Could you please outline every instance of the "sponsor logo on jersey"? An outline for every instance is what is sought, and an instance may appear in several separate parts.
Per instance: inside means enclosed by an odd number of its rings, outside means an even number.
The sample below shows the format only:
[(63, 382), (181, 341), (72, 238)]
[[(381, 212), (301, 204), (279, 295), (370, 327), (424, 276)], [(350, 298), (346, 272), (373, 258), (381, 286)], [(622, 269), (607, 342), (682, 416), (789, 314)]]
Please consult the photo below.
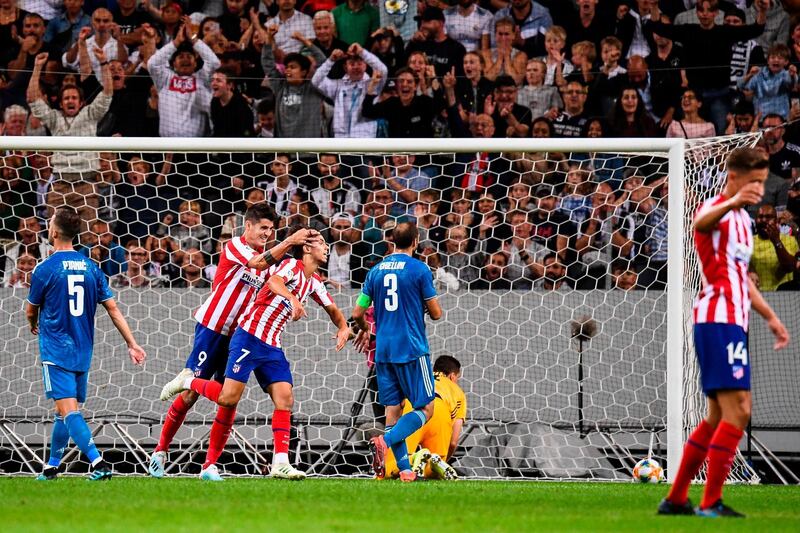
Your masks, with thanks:
[(265, 280), (260, 276), (251, 272), (246, 270), (243, 273), (241, 277), (241, 281), (248, 285), (257, 289), (261, 288)]

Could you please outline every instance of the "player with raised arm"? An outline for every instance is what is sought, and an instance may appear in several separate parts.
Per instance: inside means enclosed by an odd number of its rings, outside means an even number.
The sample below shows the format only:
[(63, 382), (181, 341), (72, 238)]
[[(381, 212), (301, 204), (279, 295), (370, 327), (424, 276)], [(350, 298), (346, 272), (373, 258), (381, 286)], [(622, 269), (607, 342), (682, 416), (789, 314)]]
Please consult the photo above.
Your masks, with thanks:
[[(369, 327), (364, 316), (371, 303), (375, 302), (374, 308), (377, 343), (375, 359), (379, 401), (386, 406), (386, 434), (371, 439), (372, 465), (378, 479), (385, 477), (385, 452), (391, 447), (398, 466), (400, 480), (406, 482), (415, 481), (417, 476), (411, 469), (405, 440), (420, 428), (432, 417), (434, 409), (434, 378), (430, 362), (430, 351), (425, 329), (424, 313), (427, 311), (433, 320), (441, 319), (442, 312), (433, 283), (432, 273), (425, 263), (412, 257), (420, 241), (415, 223), (405, 222), (397, 225), (393, 232), (395, 253), (387, 256), (370, 270), (351, 316), (362, 332), (369, 332)], [(409, 402), (413, 410), (403, 415), (402, 408), (404, 398)]]
[[(306, 315), (304, 304), (309, 296), (322, 306), (338, 330), (335, 336), (337, 352), (341, 350), (349, 339), (351, 332), (343, 315), (331, 298), (318, 273), (319, 267), (327, 262), (328, 246), (322, 239), (315, 238), (304, 244), (297, 244), (291, 251), (291, 256), (270, 269), (266, 283), (238, 320), (238, 325), (231, 339), (224, 384), (206, 379), (196, 378), (190, 370), (186, 369), (164, 386), (161, 397), (165, 400), (183, 390), (191, 390), (217, 403), (219, 407), (212, 429), (212, 435), (221, 435), (225, 438), (210, 442), (208, 455), (200, 479), (215, 481), (222, 480), (215, 463), (220, 456), (229, 435), (236, 407), (242, 396), (251, 373), (255, 373), (258, 383), (271, 398), (275, 408), (272, 418), (273, 442), (274, 450), (271, 477), (296, 480), (304, 479), (306, 474), (290, 465), (288, 456), (293, 400), (293, 382), (289, 364), (282, 349), (281, 335), (289, 320), (296, 321)], [(294, 227), (289, 236), (308, 233), (303, 227)]]
[[(693, 225), (695, 247), (700, 261), (702, 276), (702, 287), (693, 305), (695, 345), (703, 390), (708, 399), (708, 414), (687, 439), (681, 463), (673, 485), (668, 495), (658, 506), (658, 514), (694, 514), (711, 517), (723, 516), (744, 517), (723, 503), (721, 498), (723, 484), (727, 478), (751, 411), (750, 372), (747, 338), (750, 306), (765, 319), (776, 340), (774, 350), (780, 350), (788, 344), (789, 336), (787, 330), (748, 276), (748, 266), (753, 250), (752, 221), (744, 207), (761, 203), (769, 168), (769, 160), (761, 151), (748, 148), (737, 148), (727, 159), (727, 179), (722, 193), (704, 202), (695, 215)], [(688, 487), (707, 458), (708, 462), (706, 486), (700, 506), (694, 509), (688, 498)]]
[[(195, 313), (196, 324), (193, 348), (186, 362), (185, 372), (200, 378), (222, 381), (229, 353), (229, 343), (240, 315), (254, 299), (264, 282), (266, 269), (278, 262), (293, 246), (306, 243), (320, 235), (311, 229), (297, 232), (281, 243), (268, 250), (264, 249), (272, 237), (278, 217), (273, 208), (266, 203), (257, 203), (248, 208), (244, 216), (244, 230), (241, 236), (233, 238), (226, 243), (212, 284), (211, 293)], [(158, 444), (150, 459), (148, 470), (150, 475), (159, 478), (164, 476), (168, 450), (173, 437), (182, 424), (189, 410), (200, 396), (192, 390), (186, 390), (173, 401), (167, 413)], [(206, 463), (213, 464), (222, 450), (217, 448), (217, 443), (226, 441), (236, 411), (225, 410), (218, 415), (219, 424), (213, 425)]]
[(129, 356), (135, 364), (141, 365), (146, 357), (145, 351), (137, 344), (126, 320), (117, 306), (105, 277), (96, 264), (73, 248), (73, 240), (81, 232), (82, 220), (74, 208), (60, 206), (49, 220), (48, 237), (55, 250), (49, 257), (37, 265), (31, 276), (31, 284), (26, 307), (26, 316), (33, 334), (38, 335), (43, 378), (46, 397), (54, 400), (56, 413), (52, 432), (49, 461), (37, 479), (50, 480), (57, 478), (61, 459), (71, 437), (92, 465), (88, 480), (106, 480), (112, 478), (112, 469), (102, 458), (93, 441), (90, 430), (79, 410), (79, 404), (85, 402), (88, 377), (92, 359), (96, 308), (99, 303), (105, 307), (114, 325), (126, 342)]

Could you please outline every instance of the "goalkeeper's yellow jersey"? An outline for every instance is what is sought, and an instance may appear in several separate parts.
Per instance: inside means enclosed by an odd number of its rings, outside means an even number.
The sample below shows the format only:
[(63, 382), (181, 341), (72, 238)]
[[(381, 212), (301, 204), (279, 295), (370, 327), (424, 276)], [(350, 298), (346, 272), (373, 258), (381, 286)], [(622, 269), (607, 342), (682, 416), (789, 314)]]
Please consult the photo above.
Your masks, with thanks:
[(466, 419), (466, 410), (467, 406), (464, 392), (458, 385), (449, 379), (443, 373), (434, 372), (435, 386), (434, 388), (436, 397), (441, 399), (447, 406), (451, 420), (462, 419)]

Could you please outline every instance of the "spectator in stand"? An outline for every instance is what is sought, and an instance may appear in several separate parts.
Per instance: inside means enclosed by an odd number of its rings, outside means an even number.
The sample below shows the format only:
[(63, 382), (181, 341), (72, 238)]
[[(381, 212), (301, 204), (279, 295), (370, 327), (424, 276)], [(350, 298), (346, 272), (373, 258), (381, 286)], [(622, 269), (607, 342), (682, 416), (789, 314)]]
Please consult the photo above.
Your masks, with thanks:
[(42, 226), (40, 220), (33, 216), (19, 219), (14, 242), (9, 243), (4, 245), (4, 257), (1, 257), (5, 264), (0, 264), (2, 276), (4, 280), (8, 281), (13, 273), (18, 258), (24, 255), (28, 255), (39, 261), (47, 258), (50, 252), (51, 248), (47, 241), (46, 235), (42, 234)]
[(197, 201), (184, 201), (179, 204), (177, 224), (172, 224), (171, 218), (156, 231), (159, 236), (168, 235), (176, 242), (179, 249), (185, 251), (191, 248), (197, 248), (211, 254), (213, 247), (210, 228), (203, 224), (201, 204)]
[(470, 114), (479, 114), (483, 112), (483, 107), (487, 96), (491, 95), (493, 88), (493, 83), (486, 78), (483, 74), (485, 61), (480, 52), (468, 52), (464, 57), (463, 63), (464, 77), (460, 78), (456, 78), (456, 85), (455, 89), (458, 102), (462, 111), (465, 113), (464, 118)]
[[(274, 25), (260, 31), (265, 43), (262, 49), (261, 64), (275, 94), (276, 108), (275, 137), (323, 137), (322, 103), (323, 97), (310, 80), (311, 61), (306, 56), (296, 52), (286, 54), (283, 60), (284, 66), (283, 74), (278, 68), (275, 61), (276, 45), (274, 38), (277, 30)], [(293, 35), (293, 39), (299, 40), (309, 49), (316, 64), (322, 64), (326, 59), (323, 53), (299, 32)]]
[(753, 100), (757, 114), (764, 116), (774, 114), (789, 118), (790, 110), (790, 94), (795, 91), (798, 82), (797, 69), (794, 65), (789, 65), (789, 49), (785, 44), (779, 43), (770, 48), (767, 55), (767, 68), (752, 67), (746, 76), (739, 82), (739, 88), (743, 90), (746, 97)]
[(609, 119), (610, 133), (612, 137), (655, 137), (660, 136), (659, 130), (652, 118), (648, 115), (637, 90), (633, 87), (624, 87), (621, 92), (620, 96), (615, 104)]
[(115, 197), (113, 203), (116, 210), (117, 223), (115, 227), (115, 232), (124, 246), (131, 239), (143, 239), (152, 233), (156, 231), (159, 220), (159, 215), (168, 211), (168, 200), (159, 194), (158, 184), (158, 178), (152, 176), (152, 164), (138, 156), (134, 156), (127, 162), (128, 170), (125, 174), (123, 182), (114, 187)]
[(246, 7), (248, 2), (244, 0), (224, 0), (224, 11), (217, 19), (221, 33), (228, 41), (237, 42), (241, 37), (243, 33), (243, 26), (242, 19), (248, 19)]
[(538, 58), (546, 64), (545, 85), (553, 85), (560, 88), (566, 84), (566, 77), (573, 73), (574, 67), (567, 58), (564, 50), (566, 46), (566, 32), (562, 26), (552, 26), (545, 32), (545, 43), (546, 55)]
[(445, 16), (441, 9), (434, 7), (426, 7), (421, 16), (420, 23), (420, 29), (414, 35), (406, 48), (407, 55), (417, 51), (424, 52), (433, 65), (437, 76), (442, 77), (454, 67), (458, 76), (462, 76), (463, 60), (466, 50), (462, 44), (447, 35), (445, 27)]
[(544, 258), (549, 252), (547, 247), (534, 238), (534, 227), (530, 219), (530, 215), (519, 210), (508, 213), (508, 221), (512, 228), (512, 235), (503, 245), (503, 251), (509, 258), (506, 270), (506, 276), (513, 283), (515, 288), (531, 288), (533, 280), (542, 276), (544, 270), (542, 262)]
[(102, 72), (101, 62), (92, 51), (99, 48), (104, 52), (105, 61), (118, 60), (124, 63), (129, 59), (126, 46), (119, 40), (120, 34), (119, 26), (113, 20), (111, 12), (104, 8), (98, 8), (92, 14), (92, 26), (83, 28), (79, 33), (78, 40), (62, 57), (63, 66), (75, 71), (81, 70), (79, 65), (81, 50), (84, 44), (89, 53), (89, 60), (96, 79), (102, 79)]
[[(766, 0), (766, 19), (765, 30), (760, 36), (756, 38), (757, 43), (765, 50), (776, 43), (787, 43), (789, 40), (790, 17), (787, 12), (789, 8), (789, 2), (786, 0)], [(746, 23), (752, 23), (757, 20), (761, 7), (758, 2), (754, 0), (753, 2), (746, 2), (749, 6), (746, 10)], [(744, 8), (744, 3), (739, 0), (727, 0), (736, 2), (740, 7)], [(797, 5), (796, 0), (793, 2), (795, 5), (792, 15), (797, 15)]]
[(485, 262), (481, 270), (480, 277), (472, 282), (469, 288), (472, 290), (485, 290), (489, 289), (496, 290), (508, 290), (512, 288), (512, 282), (506, 277), (506, 272), (509, 260), (508, 254), (502, 251), (498, 251), (485, 256)]
[(537, 207), (531, 214), (530, 221), (534, 226), (533, 233), (534, 239), (552, 252), (556, 253), (566, 265), (571, 265), (574, 260), (571, 256), (574, 252), (574, 245), (572, 245), (577, 229), (575, 225), (570, 220), (567, 214), (562, 213), (558, 208), (559, 199), (555, 192), (555, 186), (543, 184), (538, 186), (535, 195), (537, 199)]
[(150, 235), (145, 242), (145, 247), (149, 254), (150, 261), (147, 267), (147, 272), (150, 277), (155, 278), (163, 278), (164, 283), (170, 284), (180, 276), (180, 270), (176, 263), (180, 260), (182, 254), (177, 244), (171, 237), (165, 236)]
[(419, 259), (425, 262), (433, 275), (434, 285), (438, 292), (447, 291), (457, 291), (461, 286), (458, 277), (454, 274), (442, 267), (442, 258), (435, 248), (431, 247), (421, 247), (421, 251), (419, 254)]
[(441, 196), (441, 192), (436, 189), (427, 189), (419, 192), (419, 198), (414, 207), (413, 217), (416, 222), (419, 233), (420, 247), (431, 247), (438, 250), (440, 244), (444, 239), (446, 230), (442, 220), (438, 213)]
[(531, 138), (550, 138), (554, 137), (554, 126), (552, 120), (542, 116), (533, 120), (531, 128)]
[(444, 253), (442, 261), (444, 266), (445, 271), (455, 276), (461, 283), (468, 284), (478, 279), (480, 274), (480, 266), (483, 262), (482, 254), (470, 251), (471, 244), (469, 236), (470, 232), (466, 226), (462, 225), (455, 225), (447, 229), (447, 236), (444, 245)]
[[(291, 197), (298, 188), (296, 181), (291, 177), (292, 164), (287, 154), (277, 154), (271, 164), (271, 169), (274, 179), (265, 185), (266, 199), (279, 215), (284, 216), (289, 215), (289, 208), (288, 204)], [(261, 185), (258, 181), (256, 185)]]
[(493, 17), (490, 11), (480, 6), (476, 0), (459, 0), (456, 5), (444, 9), (445, 23), (445, 31), (449, 36), (463, 45), (467, 52), (488, 49), (490, 44), (491, 28)]
[(19, 35), (24, 35), (24, 18), (28, 13), (25, 9), (20, 9), (17, 5), (17, 0), (5, 0), (0, 6), (0, 43), (0, 66), (4, 67), (18, 55), (22, 44), (19, 39)]
[(29, 115), (28, 111), (20, 105), (15, 104), (6, 107), (3, 113), (3, 122), (0, 126), (0, 135), (7, 136), (20, 136), (27, 135), (27, 127)]
[[(207, 132), (211, 98), (210, 84), (212, 73), (221, 65), (213, 51), (201, 40), (193, 39), (189, 26), (182, 24), (175, 39), (158, 50), (148, 61), (147, 68), (158, 92), (159, 133), (161, 137), (203, 137)], [(204, 63), (198, 71), (198, 54)]]
[(562, 93), (564, 104), (564, 109), (553, 120), (553, 130), (556, 137), (579, 137), (588, 118), (584, 108), (587, 97), (587, 92), (585, 86), (581, 83), (577, 81), (571, 81), (563, 88)]
[(699, 24), (669, 25), (657, 20), (648, 22), (644, 29), (680, 42), (688, 53), (684, 56), (689, 84), (698, 91), (704, 102), (708, 113), (717, 133), (722, 134), (725, 129), (727, 115), (731, 109), (729, 88), (731, 55), (732, 45), (743, 40), (757, 37), (763, 33), (767, 17), (766, 13), (769, 5), (769, 0), (755, 0), (758, 11), (756, 24), (738, 27), (730, 26), (718, 26), (714, 19), (719, 13), (719, 0), (700, 0), (696, 6)]
[(211, 80), (211, 89), (213, 97), (211, 101), (210, 110), (213, 133), (213, 137), (250, 137), (254, 136), (253, 126), (254, 120), (252, 111), (247, 101), (236, 89), (231, 71), (220, 67), (213, 74)]
[(345, 213), (353, 217), (357, 215), (360, 209), (360, 194), (357, 188), (351, 184), (343, 181), (339, 175), (340, 169), (339, 156), (335, 154), (320, 154), (318, 157), (317, 168), (320, 178), (320, 187), (313, 189), (310, 194), (310, 198), (316, 205), (326, 224), (332, 224), (331, 220), (334, 215), (340, 213)]
[[(740, 82), (751, 69), (753, 66), (764, 65), (766, 62), (764, 55), (764, 51), (755, 39), (741, 41), (733, 44), (731, 54), (731, 80), (730, 87), (732, 91), (738, 91)], [(724, 10), (724, 26), (743, 26), (746, 22), (746, 17), (744, 11), (735, 6), (730, 6)]]
[(369, 254), (369, 250), (365, 250), (365, 244), (360, 240), (358, 230), (354, 228), (354, 218), (349, 213), (341, 212), (332, 215), (329, 233), (331, 246), (327, 266), (327, 274), (328, 280), (334, 283), (339, 287), (360, 287), (366, 276), (366, 271), (362, 265), (362, 260)]
[(193, 247), (185, 250), (180, 263), (180, 277), (172, 282), (171, 287), (176, 288), (190, 288), (205, 289), (211, 287), (211, 282), (204, 277), (204, 271), (207, 264), (204, 253), (199, 249)]
[(533, 289), (540, 289), (548, 291), (571, 290), (570, 280), (567, 278), (565, 266), (561, 262), (557, 254), (551, 252), (546, 255), (543, 260), (543, 276), (534, 282)]
[(559, 201), (559, 209), (564, 213), (568, 215), (570, 221), (576, 224), (580, 225), (585, 219), (589, 217), (593, 208), (592, 203), (591, 190), (593, 185), (591, 172), (587, 170), (574, 167), (569, 170)]
[(32, 191), (35, 195), (35, 200), (25, 203), (34, 207), (33, 214), (41, 220), (46, 220), (48, 211), (47, 198), (55, 178), (50, 161), (51, 152), (36, 152), (28, 155), (28, 163), (33, 172), (31, 187)]
[[(15, 57), (8, 62), (5, 69), (6, 77), (10, 82), (0, 93), (4, 104), (11, 103), (24, 104), (26, 95), (25, 91), (30, 85), (30, 78), (35, 65), (36, 58), (43, 53), (48, 54), (48, 59), (44, 68), (47, 72), (54, 72), (60, 68), (59, 58), (52, 52), (52, 47), (43, 41), (43, 37), (45, 30), (45, 22), (40, 16), (34, 13), (27, 13), (22, 18), (23, 22), (22, 39), (17, 38), (11, 49), (16, 51)], [(12, 23), (9, 27), (18, 27)]]
[(471, 230), (471, 238), (478, 242), (485, 253), (494, 253), (502, 246), (502, 242), (510, 236), (510, 229), (507, 224), (503, 224), (504, 217), (498, 208), (498, 203), (492, 193), (485, 189), (481, 194), (474, 202), (474, 220)]
[[(53, 136), (95, 136), (98, 123), (108, 109), (112, 99), (113, 88), (109, 68), (102, 50), (96, 49), (95, 53), (103, 63), (103, 92), (90, 104), (85, 107), (82, 90), (75, 85), (63, 85), (60, 91), (61, 111), (52, 110), (43, 98), (39, 88), (39, 81), (42, 70), (48, 60), (47, 52), (37, 55), (27, 94), (33, 115), (43, 122)], [(97, 210), (99, 203), (95, 188), (99, 164), (97, 152), (57, 152), (52, 155), (51, 163), (57, 178), (52, 185), (48, 198), (48, 204), (52, 209), (62, 205), (69, 205), (77, 209), (85, 223), (98, 217)]]
[(288, 215), (280, 220), (278, 226), (279, 231), (285, 229), (298, 225), (310, 228), (320, 233), (327, 242), (327, 232), (329, 227), (320, 215), (316, 205), (308, 196), (306, 190), (297, 188), (291, 196), (288, 206)]
[(77, 42), (79, 34), (82, 28), (91, 26), (92, 20), (90, 16), (83, 11), (84, 0), (63, 0), (64, 12), (50, 20), (47, 25), (43, 40), (51, 46), (54, 53), (60, 55), (73, 46)]
[(544, 84), (546, 68), (545, 63), (537, 59), (529, 60), (526, 67), (525, 76), (527, 84), (518, 91), (517, 98), (517, 103), (521, 105), (526, 106), (531, 110), (531, 117), (538, 117), (544, 116), (550, 119), (554, 119), (558, 115), (559, 111), (563, 106), (563, 102), (559, 91), (556, 87)]
[(704, 120), (699, 113), (703, 104), (701, 98), (697, 92), (690, 88), (683, 91), (681, 101), (682, 119), (678, 120), (673, 120), (666, 133), (667, 137), (676, 137), (690, 139), (708, 137), (713, 137), (715, 133), (714, 125)]
[(495, 81), (498, 76), (511, 76), (518, 85), (525, 79), (527, 58), (526, 54), (513, 47), (515, 32), (514, 20), (508, 19), (500, 19), (495, 24), (494, 48), (479, 50), (485, 66), (484, 75), (489, 81)]
[(683, 58), (683, 46), (653, 31), (652, 36), (654, 48), (647, 60), (653, 107), (653, 114), (659, 118), (659, 127), (664, 130), (671, 122), (679, 103), (679, 99), (682, 88), (688, 85), (685, 72), (682, 68), (685, 62)]
[(23, 254), (16, 259), (15, 268), (13, 272), (6, 282), (4, 287), (11, 288), (30, 288), (30, 283), (31, 275), (37, 263), (36, 258), (29, 254)]
[(321, 50), (326, 57), (330, 57), (335, 50), (339, 50), (345, 52), (349, 47), (347, 43), (336, 36), (336, 28), (335, 19), (332, 13), (326, 10), (322, 10), (315, 13), (312, 20), (315, 35), (315, 39), (311, 42)]
[[(136, 137), (157, 136), (157, 131), (151, 131), (151, 127), (145, 114), (149, 93), (152, 83), (148, 77), (139, 75), (129, 77), (122, 61), (112, 59), (109, 63), (109, 70), (112, 78), (113, 96), (109, 109), (98, 125), (97, 132), (98, 136), (111, 136)], [(90, 94), (96, 92), (90, 88), (96, 81), (89, 68), (88, 62), (82, 62), (81, 67), (81, 74), (88, 76), (84, 83)]]
[(357, 224), (358, 228), (362, 231), (362, 238), (369, 251), (364, 257), (363, 268), (369, 269), (386, 255), (388, 244), (384, 237), (384, 230), (398, 221), (405, 221), (407, 217), (403, 216), (398, 219), (391, 215), (394, 200), (392, 191), (385, 189), (377, 189), (372, 192), (368, 198)]
[(378, 7), (380, 11), (380, 25), (383, 27), (392, 27), (396, 28), (401, 38), (405, 41), (410, 40), (413, 35), (417, 30), (418, 26), (416, 17), (419, 13), (419, 9), (425, 5), (425, 0), (406, 0), (402, 1), (386, 3), (378, 2)]
[[(351, 137), (374, 138), (377, 133), (377, 122), (362, 116), (362, 109), (370, 78), (366, 71), (367, 65), (380, 75), (380, 79), (375, 89), (376, 94), (383, 90), (387, 77), (387, 69), (375, 55), (355, 43), (347, 49), (347, 54), (336, 49), (327, 60), (320, 65), (312, 79), (313, 85), (326, 97), (334, 102), (334, 112), (332, 128), (333, 136), (339, 138)], [(336, 63), (345, 57), (345, 75), (340, 79), (332, 79), (327, 76)]]
[(432, 187), (432, 179), (425, 171), (414, 165), (416, 159), (415, 155), (391, 155), (391, 165), (383, 166), (383, 171), (376, 169), (376, 177), (383, 179), (386, 187), (394, 192), (395, 196), (394, 208), (392, 212), (393, 216), (412, 215), (414, 209), (414, 205), (418, 200), (419, 191)]
[(116, 288), (154, 288), (166, 286), (164, 278), (155, 278), (151, 277), (147, 270), (148, 254), (147, 250), (139, 244), (138, 240), (134, 240), (129, 242), (125, 249), (125, 253), (127, 269), (111, 278), (110, 283), (111, 287)]
[(577, 16), (573, 16), (561, 22), (567, 33), (568, 45), (573, 46), (576, 42), (587, 41), (593, 44), (599, 50), (601, 40), (610, 35), (615, 35), (626, 42), (630, 42), (634, 31), (635, 19), (629, 17), (617, 18), (617, 8), (614, 2), (603, 2), (598, 6), (598, 0), (577, 0), (578, 10)]
[(594, 78), (593, 70), (595, 62), (597, 58), (597, 49), (594, 43), (587, 41), (579, 41), (571, 46), (571, 56), (570, 61), (575, 69), (564, 79), (568, 82), (571, 81), (578, 81), (583, 84), (591, 84)]
[(541, 55), (543, 48), (540, 37), (541, 32), (542, 34), (553, 25), (553, 20), (548, 9), (544, 7), (539, 3), (533, 0), (511, 0), (509, 4), (496, 11), (490, 35), (494, 36), (494, 23), (504, 18), (512, 18), (519, 29), (514, 46), (523, 50), (530, 57)]
[(86, 241), (88, 245), (81, 246), (78, 251), (95, 262), (105, 275), (110, 278), (124, 271), (127, 267), (125, 250), (116, 240), (110, 229), (108, 222), (99, 219), (91, 222), (89, 231), (93, 238)]
[(592, 195), (592, 213), (581, 223), (574, 245), (582, 271), (578, 276), (577, 289), (605, 289), (609, 288), (608, 278), (609, 268), (614, 258), (614, 247), (623, 244), (622, 237), (617, 235), (614, 230), (615, 197), (611, 187), (606, 183), (598, 183)]
[(613, 288), (627, 291), (630, 290), (636, 290), (640, 288), (637, 283), (638, 279), (638, 271), (635, 264), (632, 262), (624, 260), (618, 260), (612, 263), (611, 270), (612, 278), (614, 283)]
[(794, 280), (796, 262), (795, 257), (798, 252), (798, 243), (796, 237), (782, 234), (778, 225), (777, 214), (773, 205), (763, 205), (759, 209), (755, 219), (755, 232), (753, 244), (753, 253), (750, 265), (752, 270), (757, 273), (760, 283), (760, 291), (775, 291), (780, 284)]
[(753, 104), (741, 98), (734, 107), (732, 113), (729, 118), (725, 134), (730, 135), (744, 133), (749, 133), (757, 131), (759, 125), (755, 118), (755, 112)]
[[(274, 0), (278, 7), (277, 15), (267, 20), (264, 25), (273, 36), (277, 51), (276, 56), (280, 61), (286, 53), (300, 53), (303, 43), (294, 36), (297, 34), (302, 35), (304, 39), (311, 40), (315, 38), (312, 20), (310, 16), (295, 10), (296, 0)], [(260, 24), (256, 31), (260, 31), (264, 29)]]
[(380, 87), (383, 83), (383, 76), (379, 71), (373, 72), (372, 78), (367, 86), (367, 95), (363, 101), (362, 116), (371, 119), (377, 119), (381, 118), (387, 121), (389, 137), (402, 138), (424, 138), (433, 137), (433, 120), (440, 112), (444, 106), (444, 102), (440, 95), (433, 97), (417, 94), (418, 78), (412, 71), (406, 68), (397, 70), (396, 77), (397, 96), (391, 96), (379, 102), (374, 101)]
[[(784, 212), (787, 206), (790, 186), (788, 181), (777, 175), (771, 169), (764, 184), (764, 190), (761, 201), (758, 204), (750, 205), (745, 208), (753, 219), (756, 217), (759, 208), (763, 205), (769, 205), (774, 206), (779, 215), (787, 215)], [(754, 148), (762, 152), (769, 158), (766, 139), (762, 136), (759, 140)]]
[(373, 32), (365, 47), (373, 53), (376, 57), (388, 70), (389, 76), (393, 76), (396, 70), (402, 67), (405, 59), (405, 48), (403, 40), (396, 28), (392, 27), (383, 27)]
[(512, 137), (528, 137), (532, 118), (530, 109), (516, 103), (517, 97), (517, 86), (511, 76), (504, 75), (496, 77), (493, 95), (487, 98), (484, 104), (484, 112), (492, 117), (495, 127), (495, 138)]
[(785, 179), (790, 184), (800, 177), (800, 147), (791, 143), (787, 143), (784, 139), (785, 130), (784, 125), (785, 120), (782, 116), (774, 114), (768, 114), (762, 118), (761, 127), (764, 131), (764, 135), (769, 153), (770, 165), (770, 171)]
[(381, 26), (379, 13), (377, 9), (365, 0), (346, 0), (331, 11), (335, 20), (339, 33), (339, 38), (343, 40), (348, 46), (357, 42), (360, 46), (365, 46), (369, 36)]

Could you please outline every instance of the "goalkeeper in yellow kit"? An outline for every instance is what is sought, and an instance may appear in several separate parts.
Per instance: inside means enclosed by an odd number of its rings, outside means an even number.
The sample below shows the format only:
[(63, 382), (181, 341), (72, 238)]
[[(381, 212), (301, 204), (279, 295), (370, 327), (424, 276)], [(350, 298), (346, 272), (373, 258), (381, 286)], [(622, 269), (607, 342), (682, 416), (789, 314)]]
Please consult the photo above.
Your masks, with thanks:
[[(423, 475), (427, 478), (456, 479), (457, 475), (455, 471), (448, 463), (456, 449), (466, 415), (466, 399), (463, 391), (458, 384), (461, 373), (461, 364), (455, 357), (445, 355), (437, 358), (433, 366), (435, 399), (433, 416), (418, 430), (406, 439), (409, 452), (415, 451), (412, 458), (412, 469), (418, 476)], [(386, 457), (386, 477), (397, 477), (399, 473), (392, 451), (388, 449)], [(407, 400), (404, 404), (404, 414), (412, 409)], [(417, 451), (418, 446), (422, 447)]]

